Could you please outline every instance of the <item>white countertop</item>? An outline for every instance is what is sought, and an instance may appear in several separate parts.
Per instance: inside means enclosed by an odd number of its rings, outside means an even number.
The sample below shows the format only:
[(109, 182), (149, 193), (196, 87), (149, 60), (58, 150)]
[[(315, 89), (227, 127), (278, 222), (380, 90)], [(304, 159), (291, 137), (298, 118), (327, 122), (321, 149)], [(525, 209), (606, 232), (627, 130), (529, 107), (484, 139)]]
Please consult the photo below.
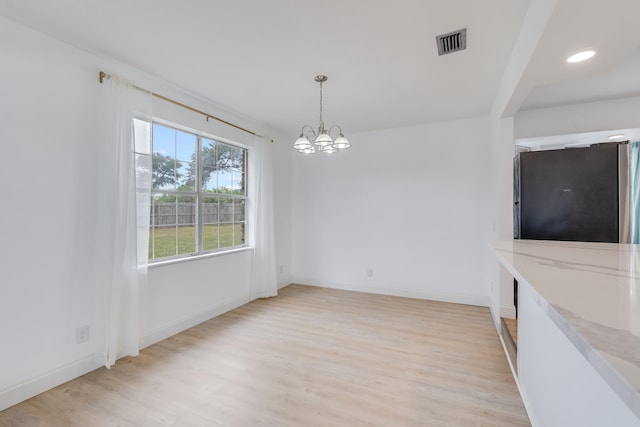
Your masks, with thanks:
[(526, 240), (491, 242), (499, 260), (519, 282), (529, 284), (538, 294), (538, 303), (554, 322), (636, 415), (640, 418), (640, 245)]

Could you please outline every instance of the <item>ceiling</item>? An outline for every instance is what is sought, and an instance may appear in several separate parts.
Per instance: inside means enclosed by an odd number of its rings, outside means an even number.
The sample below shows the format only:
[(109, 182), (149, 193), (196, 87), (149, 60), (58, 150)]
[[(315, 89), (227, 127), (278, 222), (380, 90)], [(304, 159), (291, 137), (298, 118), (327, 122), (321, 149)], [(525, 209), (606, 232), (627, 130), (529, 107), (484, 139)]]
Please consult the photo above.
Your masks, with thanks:
[[(327, 125), (340, 124), (346, 133), (403, 126), (489, 114), (530, 0), (392, 0), (208, 0), (55, 0), (0, 0), (0, 14), (81, 48), (129, 64), (295, 138), (302, 124), (316, 125), (318, 118), (318, 85), (312, 77), (325, 73), (329, 78), (324, 87), (324, 117)], [(611, 0), (605, 1), (560, 0), (522, 79), (530, 96), (524, 100), (524, 109), (616, 95), (633, 90), (638, 93), (640, 24), (627, 28), (640, 14), (640, 3), (636, 0)], [(619, 39), (611, 53), (596, 55), (603, 60), (579, 71), (567, 71), (563, 59), (566, 52), (582, 43), (604, 48), (613, 43), (612, 36)], [(439, 57), (434, 36), (467, 27), (467, 50)], [(608, 16), (617, 16), (623, 23), (605, 21)], [(580, 20), (571, 15), (572, 8), (579, 10)]]
[[(318, 120), (319, 87), (313, 76), (324, 73), (329, 79), (324, 85), (324, 117), (327, 124), (340, 124), (346, 133), (480, 115), (488, 111), (526, 10), (527, 0), (488, 0), (481, 2), (465, 0), (312, 0), (55, 0), (0, 0), (0, 14), (92, 52), (109, 56), (155, 75), (249, 117), (269, 124), (294, 138), (304, 123), (316, 125)], [(467, 50), (438, 58), (435, 35), (467, 27)], [(495, 10), (500, 10), (501, 19), (495, 19)]]
[[(521, 110), (640, 95), (640, 26), (637, 21), (640, 14), (640, 0), (559, 0), (522, 78), (521, 85), (526, 87), (529, 92), (521, 106)], [(590, 60), (581, 63), (567, 64), (564, 59), (576, 52), (587, 49), (596, 51), (596, 55)]]
[(578, 78), (574, 80), (558, 82), (534, 87), (520, 107), (521, 111), (545, 107), (572, 104), (578, 103), (635, 96), (640, 96), (640, 49), (638, 49), (618, 64), (600, 73)]
[[(520, 111), (548, 107), (629, 97), (640, 96), (640, 27), (637, 23), (637, 18), (640, 14), (640, 0), (589, 1), (579, 0), (559, 0), (520, 82), (528, 94), (519, 107)], [(517, 139), (514, 144), (531, 149), (551, 149), (584, 146), (590, 144), (621, 140), (640, 141), (640, 128), (627, 129), (605, 129), (595, 132)], [(591, 60), (575, 64), (568, 64), (564, 59), (573, 53), (586, 49), (596, 50), (596, 54)], [(608, 138), (616, 133), (624, 136), (613, 140)]]

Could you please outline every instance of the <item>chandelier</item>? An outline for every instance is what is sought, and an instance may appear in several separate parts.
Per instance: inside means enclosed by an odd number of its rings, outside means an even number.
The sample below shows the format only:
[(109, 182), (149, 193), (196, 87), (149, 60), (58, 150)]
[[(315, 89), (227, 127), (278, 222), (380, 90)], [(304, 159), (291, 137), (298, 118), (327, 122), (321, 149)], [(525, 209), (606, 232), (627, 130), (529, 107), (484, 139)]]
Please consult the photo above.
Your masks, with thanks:
[[(330, 154), (342, 150), (350, 148), (351, 144), (344, 136), (340, 126), (335, 125), (326, 130), (323, 120), (322, 88), (323, 82), (327, 81), (327, 76), (323, 75), (317, 75), (314, 80), (320, 84), (320, 115), (317, 133), (310, 125), (304, 125), (301, 130), (300, 135), (293, 145), (295, 149), (304, 154), (325, 153)], [(338, 136), (335, 140), (331, 137), (331, 133), (335, 128), (338, 132)], [(311, 144), (310, 140), (314, 141)]]

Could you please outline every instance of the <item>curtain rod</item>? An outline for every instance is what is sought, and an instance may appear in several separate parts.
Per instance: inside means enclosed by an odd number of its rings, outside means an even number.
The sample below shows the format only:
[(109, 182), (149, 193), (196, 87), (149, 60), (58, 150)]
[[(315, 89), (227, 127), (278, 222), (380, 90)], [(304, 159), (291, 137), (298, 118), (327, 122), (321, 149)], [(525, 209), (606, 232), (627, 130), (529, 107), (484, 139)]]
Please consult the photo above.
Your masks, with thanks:
[[(197, 109), (149, 90), (134, 85), (135, 88), (141, 90), (150, 94), (154, 97), (158, 98), (176, 105), (199, 114), (205, 116), (207, 122), (210, 118), (223, 123), (255, 136), (264, 137), (252, 131), (220, 118)], [(99, 82), (102, 84), (104, 80), (112, 77), (103, 71), (99, 71)], [(270, 141), (273, 143), (273, 140)]]

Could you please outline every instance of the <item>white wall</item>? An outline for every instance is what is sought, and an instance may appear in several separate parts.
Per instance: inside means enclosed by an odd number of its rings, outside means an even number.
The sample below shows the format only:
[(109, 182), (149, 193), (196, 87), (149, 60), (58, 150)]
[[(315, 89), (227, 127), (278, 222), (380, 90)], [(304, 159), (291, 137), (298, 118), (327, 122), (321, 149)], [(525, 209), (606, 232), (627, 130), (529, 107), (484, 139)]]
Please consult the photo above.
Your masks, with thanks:
[(628, 97), (587, 103), (575, 104), (521, 111), (515, 116), (515, 138), (522, 138), (602, 131), (640, 127), (640, 97)]
[(96, 161), (94, 148), (91, 143), (98, 116), (95, 100), (98, 94), (94, 68), (68, 48), (8, 22), (0, 17), (0, 39), (2, 43), (2, 65), (0, 69), (0, 136), (3, 164), (0, 170), (1, 202), (0, 213), (0, 272), (0, 336), (2, 340), (0, 355), (0, 409), (5, 408), (4, 391), (71, 364), (81, 373), (92, 365), (92, 342), (75, 345), (75, 327), (92, 324), (93, 284), (93, 242), (95, 238), (96, 196), (92, 191), (98, 180), (91, 172)]
[[(329, 156), (306, 156), (295, 154), (293, 173), (293, 261), (293, 280), (298, 283), (475, 304), (488, 305), (488, 286), (485, 241), (488, 232), (489, 138), (488, 118), (478, 118), (347, 135), (352, 143), (351, 150)], [(367, 269), (372, 269), (373, 276), (368, 278)]]
[[(494, 118), (491, 122), (491, 197), (492, 201), (490, 225), (491, 229), (490, 239), (495, 240), (511, 239), (513, 235), (513, 158), (514, 149), (513, 142), (513, 118)], [(499, 317), (515, 318), (516, 312), (513, 302), (513, 279), (496, 260), (493, 250), (487, 246), (486, 250), (487, 260), (490, 269), (489, 273), (491, 294), (491, 308), (494, 321), (499, 328)]]
[[(527, 69), (558, 2), (557, 0), (530, 1), (527, 11), (492, 105), (491, 114), (491, 141), (490, 145), (491, 155), (491, 232), (489, 237), (493, 240), (513, 238), (513, 177), (512, 168), (514, 133), (514, 125), (513, 116), (529, 92), (532, 86), (531, 78), (527, 78)], [(491, 294), (491, 311), (497, 328), (500, 329), (500, 316), (515, 317), (515, 308), (513, 302), (513, 280), (497, 262), (493, 251), (488, 249), (486, 254), (489, 267), (489, 283)]]
[[(97, 153), (94, 132), (100, 122), (99, 105), (101, 90), (97, 77), (99, 70), (122, 73), (139, 85), (280, 140), (276, 132), (140, 71), (106, 58), (98, 58), (0, 17), (0, 38), (2, 42), (2, 65), (0, 69), (0, 138), (4, 162), (0, 172), (1, 193), (0, 226), (0, 335), (2, 342), (0, 353), (0, 410), (96, 367), (93, 356), (95, 349), (99, 348), (96, 313), (97, 294), (94, 285), (94, 267), (102, 261), (94, 256), (98, 195), (93, 190), (101, 178), (96, 175)], [(141, 320), (143, 344), (148, 344), (247, 301), (251, 251), (230, 254), (151, 268), (149, 286), (141, 290)], [(275, 178), (276, 203), (277, 262), (284, 267), (278, 278), (281, 285), (290, 283), (291, 253), (290, 150), (277, 141), (274, 146), (277, 170)], [(85, 344), (75, 344), (76, 327), (91, 326), (91, 339)]]
[(149, 284), (141, 293), (140, 299), (143, 303), (143, 322), (141, 326), (143, 346), (150, 345), (204, 321), (248, 302), (251, 258), (252, 253), (249, 249), (235, 253), (225, 254), (198, 260), (191, 260), (149, 268)]

